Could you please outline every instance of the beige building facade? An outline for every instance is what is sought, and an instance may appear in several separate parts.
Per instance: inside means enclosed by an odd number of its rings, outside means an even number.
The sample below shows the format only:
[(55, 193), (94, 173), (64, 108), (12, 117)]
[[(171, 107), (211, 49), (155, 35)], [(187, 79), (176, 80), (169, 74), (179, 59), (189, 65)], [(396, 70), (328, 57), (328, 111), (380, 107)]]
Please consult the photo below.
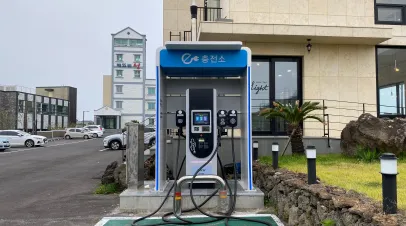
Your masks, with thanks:
[(112, 89), (112, 76), (110, 75), (104, 75), (103, 78), (103, 106), (112, 107), (111, 105), (112, 101), (111, 97)]
[[(253, 96), (253, 113), (275, 101), (292, 104), (295, 100), (306, 101), (319, 101), (326, 109), (317, 113), (327, 121), (326, 125), (310, 121), (303, 124), (305, 136), (323, 136), (328, 133), (332, 137), (340, 137), (342, 128), (351, 120), (355, 119), (364, 112), (383, 117), (405, 116), (405, 94), (404, 83), (406, 79), (406, 25), (406, 1), (402, 0), (234, 0), (208, 0), (205, 8), (205, 1), (198, 0), (198, 19), (196, 33), (196, 39), (200, 41), (242, 41), (245, 46), (251, 48), (253, 57), (252, 71), (253, 79), (252, 90), (262, 90)], [(191, 27), (190, 0), (164, 0), (163, 23), (164, 41), (190, 41)], [(259, 135), (283, 135), (286, 129), (284, 123), (277, 120), (268, 121), (253, 115), (253, 133)]]

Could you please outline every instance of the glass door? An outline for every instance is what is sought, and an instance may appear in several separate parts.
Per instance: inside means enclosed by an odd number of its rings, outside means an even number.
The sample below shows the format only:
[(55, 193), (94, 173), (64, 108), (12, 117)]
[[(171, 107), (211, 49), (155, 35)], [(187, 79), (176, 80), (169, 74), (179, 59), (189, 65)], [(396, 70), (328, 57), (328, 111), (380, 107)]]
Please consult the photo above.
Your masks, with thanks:
[(273, 102), (277, 101), (283, 104), (294, 104), (298, 100), (301, 105), (302, 101), (302, 57), (253, 57), (252, 70), (252, 82), (251, 86), (252, 100), (252, 105), (253, 135), (287, 135), (288, 128), (285, 121), (277, 118), (271, 119), (266, 119), (257, 115), (262, 108), (273, 107)]

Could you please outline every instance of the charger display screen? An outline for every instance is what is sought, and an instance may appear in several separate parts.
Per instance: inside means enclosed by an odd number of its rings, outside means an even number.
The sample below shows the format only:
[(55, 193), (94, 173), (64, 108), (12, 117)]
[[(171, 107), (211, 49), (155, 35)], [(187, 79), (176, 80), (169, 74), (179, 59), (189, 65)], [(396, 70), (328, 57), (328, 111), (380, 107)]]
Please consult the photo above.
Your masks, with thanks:
[(209, 112), (196, 112), (194, 113), (193, 114), (193, 124), (196, 125), (210, 125), (210, 117)]

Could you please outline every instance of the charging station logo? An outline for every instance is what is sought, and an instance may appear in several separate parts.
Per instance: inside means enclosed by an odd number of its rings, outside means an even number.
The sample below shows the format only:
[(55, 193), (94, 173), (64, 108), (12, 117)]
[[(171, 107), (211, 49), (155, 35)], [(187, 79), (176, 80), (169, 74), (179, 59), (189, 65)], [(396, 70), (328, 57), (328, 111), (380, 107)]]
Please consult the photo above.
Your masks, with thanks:
[(190, 140), (190, 150), (194, 153), (197, 151), (195, 150), (196, 148), (196, 143), (194, 139), (192, 137)]
[(191, 57), (193, 56), (189, 53), (186, 53), (182, 55), (182, 62), (187, 65), (190, 64), (195, 61), (195, 62), (199, 61), (199, 57), (197, 56)]

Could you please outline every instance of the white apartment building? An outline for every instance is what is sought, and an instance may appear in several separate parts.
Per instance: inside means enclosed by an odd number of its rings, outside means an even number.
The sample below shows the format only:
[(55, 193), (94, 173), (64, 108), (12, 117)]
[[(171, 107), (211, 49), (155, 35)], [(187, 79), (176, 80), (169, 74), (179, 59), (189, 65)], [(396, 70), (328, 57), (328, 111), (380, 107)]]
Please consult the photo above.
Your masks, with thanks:
[[(95, 120), (97, 124), (100, 124), (109, 129), (115, 129), (124, 128), (126, 123), (135, 120), (146, 125), (154, 124), (155, 104), (155, 79), (146, 79), (146, 40), (146, 35), (141, 34), (129, 27), (128, 27), (112, 35), (112, 45), (111, 78), (108, 84), (103, 86), (103, 97), (110, 95), (111, 102), (109, 106), (105, 106), (95, 111)], [(105, 82), (109, 79), (104, 79)], [(111, 87), (109, 90), (107, 86)]]

